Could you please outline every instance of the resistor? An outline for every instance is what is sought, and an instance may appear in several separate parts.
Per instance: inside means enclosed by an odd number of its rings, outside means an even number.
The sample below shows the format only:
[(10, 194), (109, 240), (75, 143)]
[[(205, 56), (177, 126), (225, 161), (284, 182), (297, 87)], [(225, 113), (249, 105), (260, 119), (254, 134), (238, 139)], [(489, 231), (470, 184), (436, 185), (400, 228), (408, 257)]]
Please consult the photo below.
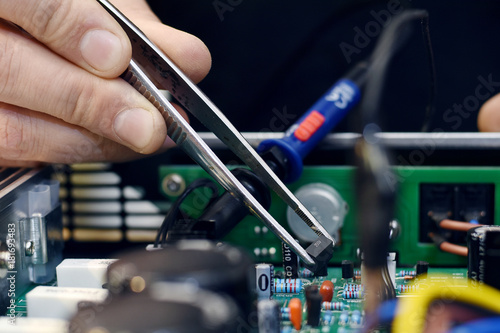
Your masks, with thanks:
[(306, 268), (305, 268), (300, 271), (299, 272), (299, 277), (304, 278), (309, 278), (313, 277), (313, 272)]
[(358, 299), (363, 297), (364, 295), (363, 291), (345, 291), (345, 289), (342, 293), (342, 297), (345, 299)]
[(362, 322), (362, 318), (361, 313), (359, 310), (353, 310), (351, 316), (351, 324), (359, 326)]
[(349, 315), (347, 311), (343, 311), (340, 315), (339, 317), (339, 321), (338, 323), (343, 326), (348, 324), (349, 320)]
[(345, 305), (341, 302), (323, 302), (322, 305), (322, 309), (325, 310), (332, 310), (337, 311), (344, 310)]
[(401, 270), (398, 275), (399, 277), (403, 277), (408, 276), (415, 277), (416, 275), (416, 271), (410, 270)]
[(345, 284), (343, 288), (345, 292), (346, 291), (364, 291), (364, 286), (359, 284)]
[[(275, 279), (273, 288), (274, 293), (300, 293), (302, 290), (302, 281), (299, 279)], [(283, 281), (288, 281), (288, 280), (293, 282), (285, 282)]]
[(418, 285), (399, 285), (398, 287), (398, 291), (401, 293), (415, 292), (418, 291)]
[(298, 285), (302, 286), (302, 280), (300, 279), (284, 279), (276, 278), (275, 280), (274, 278), (274, 283), (277, 284), (283, 284)]
[(361, 276), (361, 270), (355, 270), (354, 273), (355, 276)]

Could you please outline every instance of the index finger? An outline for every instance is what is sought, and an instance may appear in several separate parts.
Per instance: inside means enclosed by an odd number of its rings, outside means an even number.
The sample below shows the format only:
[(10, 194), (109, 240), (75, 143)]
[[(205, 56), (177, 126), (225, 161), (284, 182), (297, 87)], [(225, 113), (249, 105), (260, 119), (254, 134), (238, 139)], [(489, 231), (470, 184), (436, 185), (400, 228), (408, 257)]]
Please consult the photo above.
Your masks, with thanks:
[(127, 67), (131, 57), (131, 46), (128, 38), (117, 22), (105, 11), (96, 0), (0, 0), (0, 17), (20, 26), (35, 38), (56, 53), (92, 73), (99, 76), (107, 78), (118, 77)]

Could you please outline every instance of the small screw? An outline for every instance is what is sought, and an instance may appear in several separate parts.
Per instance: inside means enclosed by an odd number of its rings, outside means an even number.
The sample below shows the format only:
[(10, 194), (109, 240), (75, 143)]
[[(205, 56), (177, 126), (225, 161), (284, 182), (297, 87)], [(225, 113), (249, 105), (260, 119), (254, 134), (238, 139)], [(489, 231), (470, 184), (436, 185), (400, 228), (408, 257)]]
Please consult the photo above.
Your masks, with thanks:
[(165, 193), (170, 196), (177, 196), (179, 195), (185, 190), (186, 186), (185, 180), (178, 174), (175, 173), (167, 175), (163, 180), (162, 183), (162, 187)]
[(33, 256), (33, 255), (35, 251), (35, 245), (33, 241), (30, 240), (25, 242), (25, 252), (26, 256)]

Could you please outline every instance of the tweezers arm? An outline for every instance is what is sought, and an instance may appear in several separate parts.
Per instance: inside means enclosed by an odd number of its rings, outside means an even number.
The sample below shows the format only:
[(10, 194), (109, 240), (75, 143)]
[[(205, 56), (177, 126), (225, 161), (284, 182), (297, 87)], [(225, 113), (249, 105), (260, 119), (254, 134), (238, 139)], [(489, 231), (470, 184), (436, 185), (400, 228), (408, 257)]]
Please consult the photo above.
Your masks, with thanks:
[(225, 189), (233, 195), (244, 202), (251, 212), (271, 229), (279, 238), (293, 249), (306, 264), (314, 266), (315, 262), (311, 257), (295, 240), (246, 189), (234, 176), (173, 106), (157, 89), (136, 63), (132, 60), (128, 69), (121, 77), (128, 82), (154, 105), (162, 114), (166, 123), (168, 136)]

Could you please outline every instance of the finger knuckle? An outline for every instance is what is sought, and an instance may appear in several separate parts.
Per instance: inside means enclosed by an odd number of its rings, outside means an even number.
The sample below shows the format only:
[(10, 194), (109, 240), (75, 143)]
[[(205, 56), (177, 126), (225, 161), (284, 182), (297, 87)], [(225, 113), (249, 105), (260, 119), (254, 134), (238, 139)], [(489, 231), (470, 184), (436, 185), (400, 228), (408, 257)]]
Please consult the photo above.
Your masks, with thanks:
[(61, 30), (61, 26), (68, 20), (66, 20), (71, 9), (72, 1), (64, 0), (45, 0), (41, 1), (36, 1), (33, 10), (33, 14), (30, 21), (26, 23), (27, 28), (25, 28), (40, 39), (45, 40), (50, 39), (52, 35)]
[(25, 125), (25, 119), (19, 114), (1, 107), (0, 108), (0, 149), (3, 158), (12, 159), (20, 159), (29, 155), (31, 155), (33, 144), (29, 137), (30, 130), (27, 131)]
[(5, 96), (10, 96), (12, 89), (19, 83), (18, 81), (21, 68), (21, 64), (23, 57), (23, 50), (19, 38), (11, 38), (7, 35), (1, 35), (0, 38), (0, 100), (4, 100)]

